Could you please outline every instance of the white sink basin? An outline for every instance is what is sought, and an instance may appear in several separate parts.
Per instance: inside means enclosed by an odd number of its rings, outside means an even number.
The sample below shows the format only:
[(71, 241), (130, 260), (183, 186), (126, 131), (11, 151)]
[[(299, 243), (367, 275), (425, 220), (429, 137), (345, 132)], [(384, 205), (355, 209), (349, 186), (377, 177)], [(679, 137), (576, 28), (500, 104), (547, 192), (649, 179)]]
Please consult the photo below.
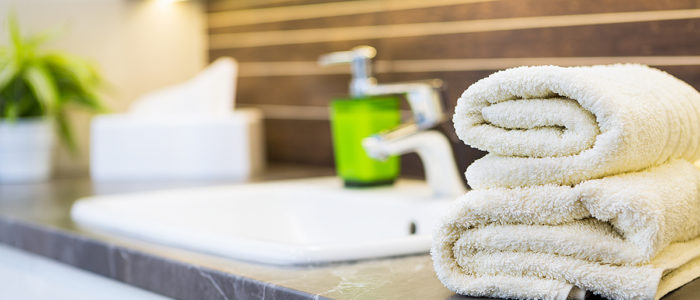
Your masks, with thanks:
[(72, 217), (80, 226), (113, 232), (155, 242), (228, 257), (271, 264), (289, 265), (354, 260), (428, 252), (431, 242), (430, 232), (452, 199), (436, 199), (431, 196), (431, 191), (423, 181), (401, 180), (391, 187), (364, 189), (343, 189), (340, 179), (329, 177), (254, 184), (171, 190), (135, 194), (100, 196), (81, 199), (73, 206)]

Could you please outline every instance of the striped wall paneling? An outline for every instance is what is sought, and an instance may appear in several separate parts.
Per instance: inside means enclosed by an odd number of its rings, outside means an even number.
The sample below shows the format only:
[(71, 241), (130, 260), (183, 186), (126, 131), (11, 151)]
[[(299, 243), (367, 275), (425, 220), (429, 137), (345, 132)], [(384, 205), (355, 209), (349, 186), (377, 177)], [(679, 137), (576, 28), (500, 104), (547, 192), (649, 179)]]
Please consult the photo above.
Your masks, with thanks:
[[(447, 95), (451, 108), (463, 90), (477, 80), (497, 70), (520, 65), (583, 65), (634, 62), (656, 66), (700, 88), (700, 0), (365, 0), (343, 1), (301, 0), (211, 0), (207, 2), (209, 55), (211, 61), (221, 56), (232, 56), (240, 62), (240, 77), (238, 83), (237, 105), (262, 108), (266, 115), (266, 140), (269, 161), (333, 166), (333, 158), (327, 107), (330, 99), (346, 95), (350, 78), (348, 66), (321, 68), (315, 63), (318, 56), (328, 52), (345, 50), (364, 44), (378, 48), (374, 74), (380, 83), (439, 78), (447, 84)], [(480, 151), (466, 147), (457, 139), (447, 122), (439, 128), (452, 139), (456, 156), (463, 171), (472, 160), (484, 155)], [(403, 174), (410, 176), (422, 176), (422, 167), (416, 155), (408, 155), (403, 160)]]

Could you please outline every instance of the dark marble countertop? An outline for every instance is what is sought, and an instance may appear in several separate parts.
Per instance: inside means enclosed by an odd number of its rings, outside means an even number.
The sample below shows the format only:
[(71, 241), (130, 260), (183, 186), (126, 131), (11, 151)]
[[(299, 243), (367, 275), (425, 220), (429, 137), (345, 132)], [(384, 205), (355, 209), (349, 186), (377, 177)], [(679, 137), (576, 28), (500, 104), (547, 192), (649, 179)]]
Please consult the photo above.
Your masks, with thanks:
[[(315, 299), (323, 298), (344, 299), (452, 299), (465, 298), (448, 291), (436, 278), (429, 255), (419, 255), (354, 262), (300, 267), (281, 267), (257, 264), (183, 250), (114, 235), (102, 234), (81, 230), (70, 220), (70, 207), (76, 199), (90, 195), (142, 191), (166, 188), (221, 184), (226, 182), (200, 182), (116, 183), (95, 185), (86, 178), (63, 178), (44, 183), (0, 185), (0, 242), (36, 254), (82, 269), (167, 296), (180, 299)], [(330, 175), (332, 169), (286, 166), (274, 166), (264, 175), (253, 180), (257, 181)], [(668, 300), (697, 299), (700, 295), (700, 280), (696, 280), (663, 298)]]

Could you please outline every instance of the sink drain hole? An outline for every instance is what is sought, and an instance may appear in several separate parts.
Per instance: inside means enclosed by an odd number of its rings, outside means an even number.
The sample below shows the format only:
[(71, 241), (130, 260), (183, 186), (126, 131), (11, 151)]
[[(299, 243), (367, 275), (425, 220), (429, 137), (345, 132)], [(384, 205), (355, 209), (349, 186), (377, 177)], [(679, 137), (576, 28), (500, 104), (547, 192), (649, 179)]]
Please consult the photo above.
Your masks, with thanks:
[(409, 227), (409, 234), (413, 235), (416, 234), (417, 230), (417, 226), (415, 222), (411, 221), (413, 222), (410, 222)]

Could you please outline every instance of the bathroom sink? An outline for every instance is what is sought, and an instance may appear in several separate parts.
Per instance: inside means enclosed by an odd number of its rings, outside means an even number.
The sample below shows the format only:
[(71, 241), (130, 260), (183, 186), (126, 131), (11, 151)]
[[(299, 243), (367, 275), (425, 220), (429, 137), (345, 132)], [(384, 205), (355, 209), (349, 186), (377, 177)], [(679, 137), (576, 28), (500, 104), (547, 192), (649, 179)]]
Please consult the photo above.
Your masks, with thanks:
[(431, 190), (425, 182), (416, 180), (399, 180), (394, 186), (364, 189), (344, 189), (340, 180), (334, 177), (317, 178), (250, 184), (159, 191), (133, 194), (98, 196), (81, 199), (73, 206), (72, 216), (78, 225), (89, 230), (107, 231), (148, 241), (233, 258), (270, 264), (287, 265), (310, 264), (364, 259), (422, 253), (427, 253), (430, 247), (432, 228), (453, 198), (433, 198)]

